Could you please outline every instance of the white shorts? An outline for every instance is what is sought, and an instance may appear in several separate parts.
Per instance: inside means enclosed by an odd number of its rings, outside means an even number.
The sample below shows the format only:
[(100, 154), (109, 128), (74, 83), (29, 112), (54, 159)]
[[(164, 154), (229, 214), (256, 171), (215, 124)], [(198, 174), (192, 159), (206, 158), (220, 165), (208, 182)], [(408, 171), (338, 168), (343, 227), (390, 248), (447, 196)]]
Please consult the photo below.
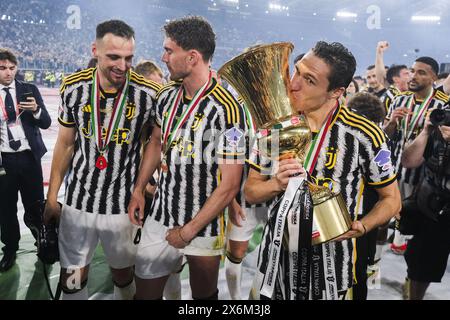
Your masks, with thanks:
[(137, 246), (133, 242), (135, 236), (138, 228), (130, 222), (127, 214), (111, 215), (102, 215), (93, 213), (83, 212), (72, 207), (64, 205), (62, 211), (59, 227), (59, 243), (60, 261), (61, 267), (65, 268), (84, 267), (90, 264), (96, 248), (100, 240), (102, 245), (108, 265), (114, 269), (123, 269), (134, 265), (137, 250)]
[(245, 208), (245, 212), (246, 216), (246, 220), (241, 222), (242, 226), (240, 227), (236, 226), (229, 221), (227, 228), (227, 239), (234, 241), (249, 241), (252, 237), (254, 231), (256, 227), (260, 224), (266, 224), (268, 217), (268, 208), (264, 206), (264, 207)]
[(149, 217), (145, 223), (142, 231), (141, 240), (138, 246), (135, 268), (135, 275), (142, 279), (150, 279), (159, 278), (179, 271), (182, 265), (184, 255), (199, 256), (218, 256), (224, 254), (224, 247), (225, 243), (223, 235), (212, 237), (197, 237), (192, 240), (189, 245), (182, 249), (178, 249), (169, 245), (165, 238), (169, 228)]

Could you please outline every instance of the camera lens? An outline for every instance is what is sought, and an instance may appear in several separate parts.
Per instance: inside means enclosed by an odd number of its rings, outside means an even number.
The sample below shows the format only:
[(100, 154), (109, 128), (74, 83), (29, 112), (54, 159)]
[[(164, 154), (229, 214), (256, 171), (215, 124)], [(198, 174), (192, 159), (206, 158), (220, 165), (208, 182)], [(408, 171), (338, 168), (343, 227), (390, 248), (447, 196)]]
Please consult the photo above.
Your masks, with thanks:
[(444, 121), (446, 117), (445, 111), (440, 109), (436, 109), (432, 111), (430, 115), (430, 120), (432, 124), (436, 126), (441, 125)]

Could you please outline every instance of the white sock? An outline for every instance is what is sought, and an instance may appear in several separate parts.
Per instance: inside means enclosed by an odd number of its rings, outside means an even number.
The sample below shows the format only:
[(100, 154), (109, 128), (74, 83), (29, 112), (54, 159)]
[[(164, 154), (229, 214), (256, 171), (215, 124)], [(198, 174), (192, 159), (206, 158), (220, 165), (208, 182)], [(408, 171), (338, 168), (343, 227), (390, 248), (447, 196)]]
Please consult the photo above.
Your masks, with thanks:
[(230, 296), (232, 300), (242, 300), (241, 293), (241, 283), (242, 263), (234, 263), (230, 261), (227, 256), (225, 259), (225, 271), (226, 279)]
[(163, 297), (167, 300), (181, 300), (181, 286), (180, 273), (171, 273), (169, 277), (164, 288)]
[(252, 285), (252, 287), (249, 296), (249, 300), (260, 300), (260, 289), (262, 285), (264, 277), (264, 275), (257, 270), (256, 270)]
[(130, 283), (126, 286), (121, 288), (115, 285), (114, 284), (114, 289), (113, 300), (133, 300), (136, 292), (136, 287), (134, 279), (133, 279), (131, 283)]
[(396, 246), (400, 246), (404, 245), (406, 241), (405, 242), (405, 237), (397, 230), (395, 230), (394, 235), (393, 244)]
[(87, 284), (84, 288), (74, 293), (68, 293), (62, 292), (62, 295), (61, 300), (88, 300), (88, 293)]
[(377, 263), (380, 259), (381, 261), (382, 252), (383, 254), (384, 245), (378, 245), (377, 243), (376, 248), (376, 250), (374, 258), (374, 262)]

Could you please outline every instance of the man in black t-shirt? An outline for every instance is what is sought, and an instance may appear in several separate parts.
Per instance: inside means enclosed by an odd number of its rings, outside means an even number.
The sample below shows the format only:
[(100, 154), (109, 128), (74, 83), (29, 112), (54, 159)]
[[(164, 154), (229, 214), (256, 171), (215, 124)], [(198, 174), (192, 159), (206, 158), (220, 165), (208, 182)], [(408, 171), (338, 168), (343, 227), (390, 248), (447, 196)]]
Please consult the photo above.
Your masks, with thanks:
[[(424, 174), (416, 190), (415, 197), (418, 221), (414, 237), (409, 243), (405, 255), (408, 268), (408, 276), (405, 288), (407, 297), (412, 300), (419, 300), (423, 298), (430, 282), (440, 282), (445, 272), (450, 252), (450, 123), (437, 126), (432, 126), (428, 115), (426, 119), (424, 128), (420, 134), (404, 149), (402, 157), (402, 165), (406, 168), (416, 168), (424, 164)], [(450, 112), (447, 104), (446, 113)]]

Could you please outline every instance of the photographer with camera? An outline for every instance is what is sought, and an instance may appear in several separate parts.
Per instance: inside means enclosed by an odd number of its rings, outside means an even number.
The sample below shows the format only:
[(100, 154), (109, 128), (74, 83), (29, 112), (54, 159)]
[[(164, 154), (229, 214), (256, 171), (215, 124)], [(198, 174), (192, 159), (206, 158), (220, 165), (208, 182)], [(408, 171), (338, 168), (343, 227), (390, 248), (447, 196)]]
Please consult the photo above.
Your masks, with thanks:
[[(422, 168), (403, 168), (401, 165), (401, 159), (402, 153), (406, 144), (414, 140), (424, 127), (425, 117), (426, 112), (434, 108), (441, 108), (448, 103), (449, 98), (445, 91), (448, 86), (444, 85), (438, 88), (433, 88), (433, 85), (439, 71), (439, 63), (433, 58), (424, 56), (416, 59), (410, 70), (410, 79), (408, 83), (408, 91), (400, 94), (396, 96), (390, 106), (389, 111), (384, 124), (384, 129), (390, 140), (390, 147), (403, 201), (410, 196), (420, 180), (422, 175)], [(406, 239), (398, 230), (395, 230), (393, 242), (391, 245), (391, 249), (394, 253), (403, 254), (407, 246)]]
[(417, 168), (423, 164), (424, 170), (421, 180), (417, 186), (413, 196), (416, 202), (416, 217), (414, 237), (409, 243), (405, 255), (408, 276), (405, 288), (407, 297), (412, 300), (422, 300), (430, 282), (440, 282), (445, 272), (450, 251), (450, 111), (448, 103), (443, 109), (434, 109), (428, 113), (423, 131), (410, 143), (406, 145), (402, 156), (402, 165), (406, 168)]

